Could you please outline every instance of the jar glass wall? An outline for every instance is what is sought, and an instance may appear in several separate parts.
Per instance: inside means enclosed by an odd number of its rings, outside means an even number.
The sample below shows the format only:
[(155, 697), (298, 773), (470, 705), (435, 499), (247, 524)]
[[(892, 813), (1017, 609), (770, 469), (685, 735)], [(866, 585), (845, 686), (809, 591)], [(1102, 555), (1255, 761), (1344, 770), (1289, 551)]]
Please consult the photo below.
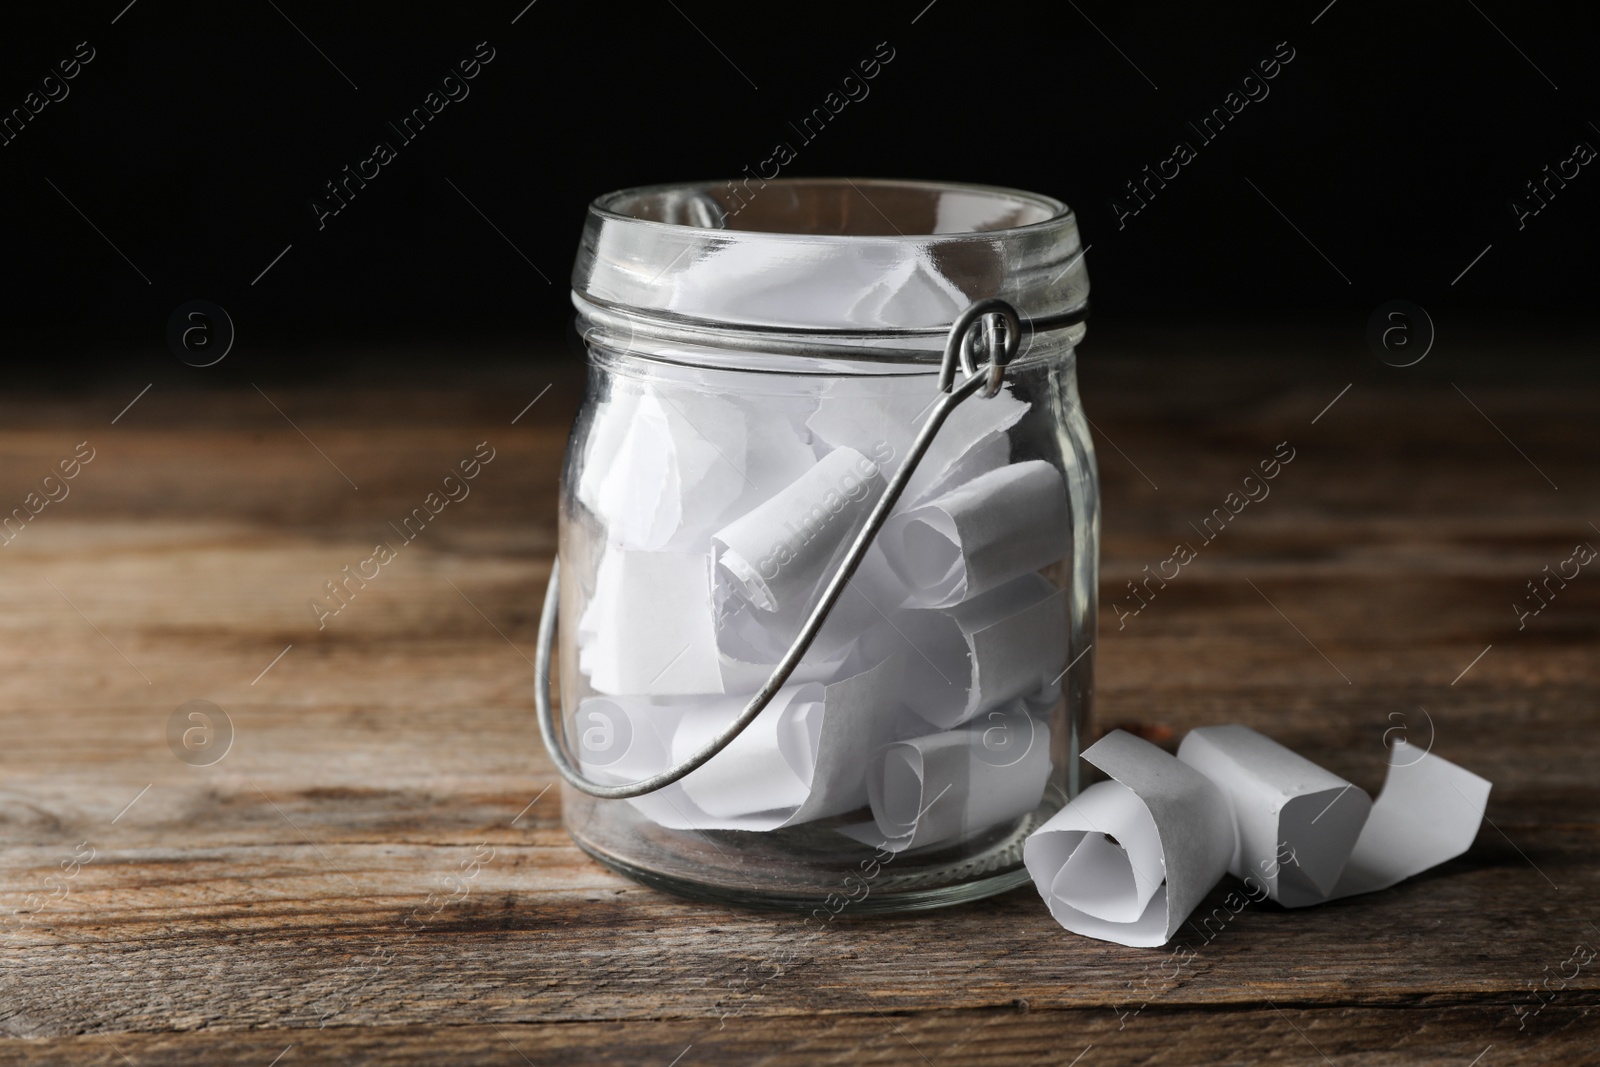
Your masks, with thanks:
[(1014, 304), (1026, 328), (997, 396), (972, 395), (951, 412), (807, 653), (767, 709), (723, 752), (679, 782), (637, 799), (601, 800), (564, 785), (564, 822), (576, 842), (607, 865), (663, 889), (750, 906), (891, 911), (958, 903), (1023, 883), (1022, 839), (1078, 790), (1077, 759), (1091, 716), (1099, 515), (1096, 469), (1074, 375), (1087, 283), (1073, 217), (1058, 201), (1010, 191), (947, 184), (798, 180), (755, 186), (677, 186), (615, 193), (592, 206), (573, 279), (590, 368), (587, 393), (568, 446), (560, 506), (559, 671), (562, 721), (574, 759), (589, 779), (608, 784), (641, 780), (681, 761), (734, 721), (782, 657), (937, 400), (938, 362), (950, 324), (975, 300), (997, 295)]

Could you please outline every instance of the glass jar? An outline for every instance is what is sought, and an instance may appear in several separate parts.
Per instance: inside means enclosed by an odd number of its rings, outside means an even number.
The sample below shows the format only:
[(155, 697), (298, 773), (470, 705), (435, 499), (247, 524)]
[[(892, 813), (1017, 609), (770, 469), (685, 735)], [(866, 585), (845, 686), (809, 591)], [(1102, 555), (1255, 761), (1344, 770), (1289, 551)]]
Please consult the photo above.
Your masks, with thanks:
[[(607, 194), (591, 204), (573, 274), (573, 298), (589, 361), (588, 390), (568, 443), (561, 490), (558, 593), (560, 720), (571, 762), (590, 783), (615, 786), (663, 773), (733, 724), (772, 674), (911, 451), (919, 428), (940, 399), (939, 366), (953, 323), (977, 300), (1002, 297), (1021, 321), (997, 395), (974, 392), (951, 409), (809, 646), (770, 702), (725, 749), (679, 781), (637, 797), (605, 800), (564, 784), (564, 823), (575, 842), (603, 863), (642, 882), (689, 896), (757, 907), (884, 912), (958, 904), (1023, 884), (1022, 840), (1078, 791), (1078, 756), (1091, 720), (1100, 507), (1095, 460), (1076, 385), (1074, 345), (1082, 338), (1088, 286), (1074, 215), (1060, 201), (1014, 190), (943, 183), (796, 179), (760, 183), (666, 185)], [(971, 353), (1009, 332), (992, 318), (953, 342)]]

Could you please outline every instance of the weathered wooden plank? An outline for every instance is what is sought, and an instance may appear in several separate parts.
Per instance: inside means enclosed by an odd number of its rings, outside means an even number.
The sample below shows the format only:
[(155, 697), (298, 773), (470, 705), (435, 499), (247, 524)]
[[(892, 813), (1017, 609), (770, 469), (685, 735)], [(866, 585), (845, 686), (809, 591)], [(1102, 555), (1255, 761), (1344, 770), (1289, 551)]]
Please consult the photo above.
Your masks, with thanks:
[[(1509, 1002), (1567, 960), (1575, 943), (1600, 943), (1582, 908), (1600, 889), (1600, 836), (1592, 828), (1508, 827), (1517, 845), (1487, 830), (1472, 854), (1389, 892), (1293, 913), (1268, 904), (1230, 913), (1219, 889), (1167, 951), (1128, 949), (1067, 935), (1044, 913), (1031, 889), (932, 915), (838, 920), (821, 931), (797, 918), (693, 906), (629, 884), (575, 855), (547, 820), (556, 813), (551, 798), (534, 807), (542, 824), (529, 832), (508, 828), (515, 798), (496, 804), (502, 817), (442, 845), (348, 843), (321, 835), (291, 800), (282, 815), (254, 804), (255, 845), (172, 847), (178, 824), (145, 828), (161, 846), (99, 854), (70, 880), (68, 894), (12, 921), (4, 962), (13, 1033), (49, 1036), (81, 1031), (110, 1016), (125, 1030), (182, 1029), (186, 1018), (212, 1029), (306, 1025), (331, 1016), (344, 1025), (442, 1024), (491, 1001), (507, 1022), (848, 1013), (867, 1002), (881, 1012), (1005, 1004), (1019, 998), (1051, 1009), (1152, 999), (1168, 1006), (1258, 1004), (1269, 999), (1308, 1004), (1456, 1003), (1495, 995)], [(49, 866), (11, 873), (6, 899), (20, 902), (23, 886), (40, 893)], [(1600, 978), (1586, 971), (1570, 982), (1569, 996), (1595, 994)]]
[(1268, 1008), (1214, 1011), (1147, 1008), (1135, 1017), (1109, 1009), (1045, 1010), (1021, 1004), (978, 1010), (728, 1020), (724, 1023), (656, 1020), (528, 1025), (494, 1019), (491, 1006), (463, 1025), (234, 1031), (189, 1030), (164, 1034), (108, 1033), (0, 1044), (0, 1064), (31, 1065), (71, 1062), (93, 1067), (126, 1067), (126, 1062), (158, 1062), (180, 1067), (221, 1063), (332, 1062), (378, 1067), (447, 1064), (524, 1067), (529, 1063), (581, 1063), (625, 1067), (736, 1063), (772, 1067), (875, 1063), (927, 1063), (947, 1067), (1017, 1063), (1103, 1065), (1271, 1064), (1324, 1067), (1328, 1064), (1394, 1065), (1540, 1064), (1592, 1062), (1597, 1034), (1596, 1005), (1591, 1002), (1549, 1006), (1523, 1031), (1501, 1005), (1309, 1008), (1287, 1002)]
[[(628, 883), (584, 858), (559, 831), (559, 792), (542, 757), (530, 717), (534, 627), (554, 540), (555, 471), (579, 387), (574, 374), (477, 376), (445, 388), (269, 388), (326, 459), (253, 390), (154, 391), (115, 426), (108, 422), (133, 394), (0, 399), (0, 486), (17, 497), (81, 439), (100, 450), (78, 480), (0, 558), (0, 1013), (0, 1062), (97, 1061), (201, 1062), (292, 1054), (359, 1062), (519, 1062), (558, 1059), (682, 1062), (1066, 1062), (1093, 1043), (1085, 1062), (1472, 1062), (1580, 1062), (1592, 1046), (1597, 983), (1587, 970), (1521, 1033), (1513, 1009), (1581, 943), (1600, 941), (1585, 909), (1600, 887), (1600, 785), (1584, 758), (1600, 724), (1600, 577), (1585, 570), (1521, 629), (1511, 605), (1579, 539), (1595, 541), (1597, 372), (1575, 363), (1560, 387), (1530, 388), (1493, 369), (1351, 370), (1343, 357), (1252, 358), (1215, 345), (1181, 361), (1106, 350), (1084, 364), (1084, 399), (1096, 421), (1106, 497), (1098, 715), (1173, 737), (1202, 722), (1246, 721), (1371, 789), (1380, 785), (1383, 735), (1395, 726), (1496, 782), (1487, 825), (1468, 856), (1386, 894), (1291, 914), (1267, 905), (1179, 936), (1198, 955), (1172, 978), (1170, 956), (1075, 939), (1056, 928), (1030, 891), (933, 915), (838, 922), (804, 944), (798, 919), (686, 904)], [(483, 441), (497, 451), (472, 488), (322, 629), (306, 604)], [(1143, 606), (1128, 593), (1284, 439), (1298, 450), (1264, 501), (1249, 505)], [(214, 767), (187, 767), (166, 748), (167, 717), (194, 697), (222, 704), (234, 721), (234, 749)], [(1538, 463), (1537, 471), (1461, 398), (1465, 391)], [(64, 883), (58, 873), (83, 842), (95, 856)], [(553, 376), (555, 387), (513, 425), (509, 421)], [(772, 960), (791, 950), (800, 960), (774, 976)]]

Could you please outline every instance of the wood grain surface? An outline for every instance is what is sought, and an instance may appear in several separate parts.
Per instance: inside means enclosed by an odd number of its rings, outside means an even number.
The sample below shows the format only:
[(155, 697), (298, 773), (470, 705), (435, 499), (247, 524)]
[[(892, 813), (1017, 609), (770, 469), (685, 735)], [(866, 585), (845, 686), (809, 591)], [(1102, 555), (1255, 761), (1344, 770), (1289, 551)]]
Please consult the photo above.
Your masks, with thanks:
[[(1195, 724), (1243, 721), (1372, 790), (1381, 785), (1385, 732), (1394, 728), (1493, 781), (1488, 821), (1468, 854), (1393, 890), (1299, 912), (1252, 905), (1209, 934), (1189, 925), (1168, 950), (1133, 950), (1065, 934), (1029, 888), (946, 911), (884, 919), (842, 916), (816, 937), (797, 918), (693, 904), (626, 882), (571, 846), (530, 712), (539, 595), (550, 565), (559, 456), (582, 386), (570, 359), (323, 378), (315, 385), (167, 377), (118, 416), (148, 378), (73, 392), (8, 392), (0, 404), (0, 510), (7, 512), (85, 440), (95, 457), (0, 553), (0, 1064), (675, 1063), (1481, 1064), (1600, 1062), (1600, 959), (1563, 981), (1576, 946), (1600, 947), (1600, 561), (1585, 568), (1520, 625), (1514, 606), (1581, 541), (1600, 546), (1600, 376), (1583, 333), (1529, 348), (1517, 334), (1481, 333), (1406, 370), (1381, 366), (1361, 347), (1359, 324), (1345, 335), (1301, 330), (1092, 332), (1081, 374), (1105, 491), (1097, 723), (1134, 726), (1170, 745)], [(464, 500), (450, 505), (322, 629), (307, 603), (485, 442), (495, 451)], [(233, 727), (227, 755), (206, 767), (186, 764), (168, 746), (169, 719), (191, 699), (222, 707)], [(1285, 440), (1295, 451), (1270, 490), (1203, 546), (1193, 528)], [(1134, 616), (1126, 587), (1186, 540), (1199, 556)]]

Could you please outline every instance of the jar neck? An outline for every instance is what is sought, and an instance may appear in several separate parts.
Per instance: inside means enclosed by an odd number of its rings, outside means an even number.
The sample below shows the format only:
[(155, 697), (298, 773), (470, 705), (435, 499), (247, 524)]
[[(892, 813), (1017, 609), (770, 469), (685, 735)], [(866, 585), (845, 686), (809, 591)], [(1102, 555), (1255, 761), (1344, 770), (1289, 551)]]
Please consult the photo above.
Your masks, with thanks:
[[(577, 331), (589, 348), (698, 365), (760, 370), (780, 360), (868, 365), (885, 374), (885, 365), (902, 365), (908, 373), (924, 373), (939, 366), (949, 327), (909, 330), (782, 330), (685, 320), (591, 301), (574, 291), (572, 299), (577, 312)], [(1086, 334), (1087, 306), (1042, 322), (1022, 316), (1022, 336), (1014, 362), (1056, 358), (1071, 352)]]

